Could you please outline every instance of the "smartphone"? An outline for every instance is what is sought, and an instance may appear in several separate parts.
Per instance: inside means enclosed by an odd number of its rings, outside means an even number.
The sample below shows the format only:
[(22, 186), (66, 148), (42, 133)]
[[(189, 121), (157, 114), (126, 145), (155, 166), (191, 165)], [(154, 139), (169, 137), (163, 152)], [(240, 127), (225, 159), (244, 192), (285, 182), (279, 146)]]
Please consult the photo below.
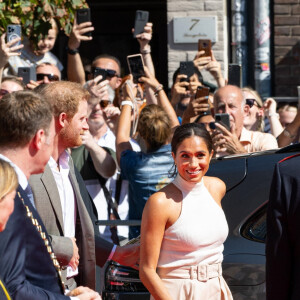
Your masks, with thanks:
[(143, 76), (145, 76), (144, 68), (144, 64), (143, 59), (141, 54), (134, 54), (136, 55), (131, 55), (127, 56), (127, 60), (129, 69), (133, 77), (133, 82), (135, 83), (139, 83), (138, 79)]
[(179, 73), (187, 75), (187, 78), (183, 78), (179, 81), (185, 81), (189, 82), (190, 78), (195, 72), (194, 62), (192, 61), (188, 61), (184, 62), (180, 62), (180, 68)]
[(23, 78), (23, 82), (24, 84), (28, 84), (30, 81), (31, 80), (36, 81), (36, 70), (35, 66), (30, 66), (32, 67), (19, 67), (18, 70), (18, 77), (22, 77)]
[[(196, 93), (195, 98), (196, 99), (203, 97), (208, 97), (209, 95), (210, 89), (209, 87), (199, 86), (198, 85)], [(208, 98), (207, 99), (208, 101)]]
[[(84, 8), (80, 9), (77, 9), (76, 12), (76, 16), (77, 24), (79, 24), (87, 22), (91, 22), (91, 17), (90, 8)], [(90, 32), (88, 32), (83, 35), (87, 36), (91, 36), (93, 34)]]
[(215, 120), (218, 124), (219, 123), (225, 127), (226, 127), (226, 129), (230, 130), (230, 121), (229, 114), (227, 113), (219, 113), (215, 114)]
[[(12, 40), (22, 36), (21, 27), (21, 25), (11, 24), (10, 23), (7, 27), (7, 42), (13, 41)], [(14, 45), (15, 46), (17, 46), (21, 44), (21, 40)], [(21, 51), (20, 49), (19, 51)]]
[(198, 42), (198, 51), (204, 51), (206, 52), (202, 55), (201, 56), (205, 57), (209, 56), (210, 57), (212, 56), (211, 51), (212, 46), (211, 45), (211, 40), (207, 39), (199, 39)]
[(100, 68), (95, 68), (93, 75), (94, 75), (94, 78), (100, 75), (102, 75), (102, 78), (99, 82), (99, 83), (105, 80), (107, 76), (107, 74), (105, 70)]
[(136, 13), (135, 17), (135, 21), (133, 37), (136, 38), (136, 34), (137, 35), (144, 32), (144, 28), (148, 21), (149, 17), (149, 13), (150, 12), (146, 11), (137, 10)]
[(242, 87), (242, 70), (241, 65), (237, 64), (229, 64), (228, 67), (228, 84), (230, 85), (234, 85), (240, 87)]

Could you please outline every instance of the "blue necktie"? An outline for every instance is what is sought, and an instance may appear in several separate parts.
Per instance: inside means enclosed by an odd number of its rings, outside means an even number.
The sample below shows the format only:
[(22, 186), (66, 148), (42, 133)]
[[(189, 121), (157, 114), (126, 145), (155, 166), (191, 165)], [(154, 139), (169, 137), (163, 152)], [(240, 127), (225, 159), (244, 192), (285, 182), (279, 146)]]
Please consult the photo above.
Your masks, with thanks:
[(25, 190), (26, 194), (34, 208), (35, 208), (34, 199), (32, 191), (30, 185), (28, 184)]

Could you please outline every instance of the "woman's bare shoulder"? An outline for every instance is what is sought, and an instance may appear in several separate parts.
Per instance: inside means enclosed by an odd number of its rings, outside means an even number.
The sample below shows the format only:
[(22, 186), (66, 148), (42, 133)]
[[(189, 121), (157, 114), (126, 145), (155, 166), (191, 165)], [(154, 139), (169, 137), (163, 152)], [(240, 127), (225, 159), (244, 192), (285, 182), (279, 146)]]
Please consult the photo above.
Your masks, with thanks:
[(204, 179), (204, 183), (206, 187), (211, 194), (217, 202), (221, 202), (221, 201), (224, 196), (226, 192), (226, 186), (224, 182), (220, 178), (208, 176), (205, 176)]

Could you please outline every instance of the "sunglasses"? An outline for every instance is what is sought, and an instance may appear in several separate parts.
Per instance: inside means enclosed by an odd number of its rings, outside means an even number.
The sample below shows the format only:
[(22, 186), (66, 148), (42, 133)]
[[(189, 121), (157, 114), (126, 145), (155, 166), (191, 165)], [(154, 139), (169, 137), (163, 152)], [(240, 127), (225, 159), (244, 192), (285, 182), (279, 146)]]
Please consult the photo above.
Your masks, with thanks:
[(105, 73), (106, 76), (104, 76), (105, 78), (108, 77), (112, 78), (116, 76), (117, 77), (118, 77), (117, 72), (114, 70), (110, 69), (106, 69), (95, 67), (96, 68), (92, 68), (92, 72), (96, 78), (97, 75), (101, 75)]
[(209, 128), (215, 130), (213, 129), (217, 129), (216, 128), (215, 122), (199, 122), (201, 123), (197, 123), (199, 124), (206, 128), (207, 124), (209, 127)]
[[(253, 106), (254, 104), (255, 106), (256, 100), (254, 99), (246, 99), (246, 105), (248, 105), (251, 109)], [(258, 106), (257, 103), (256, 105)]]
[(4, 89), (0, 89), (0, 96), (3, 96), (9, 93), (10, 92)]
[(59, 76), (56, 75), (51, 73), (52, 74), (37, 73), (39, 74), (36, 74), (37, 81), (40, 81), (44, 80), (44, 77), (47, 77), (49, 81), (59, 81)]

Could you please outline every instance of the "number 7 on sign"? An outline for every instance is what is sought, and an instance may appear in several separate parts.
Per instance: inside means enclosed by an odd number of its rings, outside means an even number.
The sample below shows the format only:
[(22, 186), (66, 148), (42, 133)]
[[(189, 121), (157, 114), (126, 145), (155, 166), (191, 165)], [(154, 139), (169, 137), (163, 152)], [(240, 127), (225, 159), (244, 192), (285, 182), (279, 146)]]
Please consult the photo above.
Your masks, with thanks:
[(190, 31), (199, 23), (200, 19), (191, 19), (192, 22), (194, 22), (190, 28), (189, 29)]

